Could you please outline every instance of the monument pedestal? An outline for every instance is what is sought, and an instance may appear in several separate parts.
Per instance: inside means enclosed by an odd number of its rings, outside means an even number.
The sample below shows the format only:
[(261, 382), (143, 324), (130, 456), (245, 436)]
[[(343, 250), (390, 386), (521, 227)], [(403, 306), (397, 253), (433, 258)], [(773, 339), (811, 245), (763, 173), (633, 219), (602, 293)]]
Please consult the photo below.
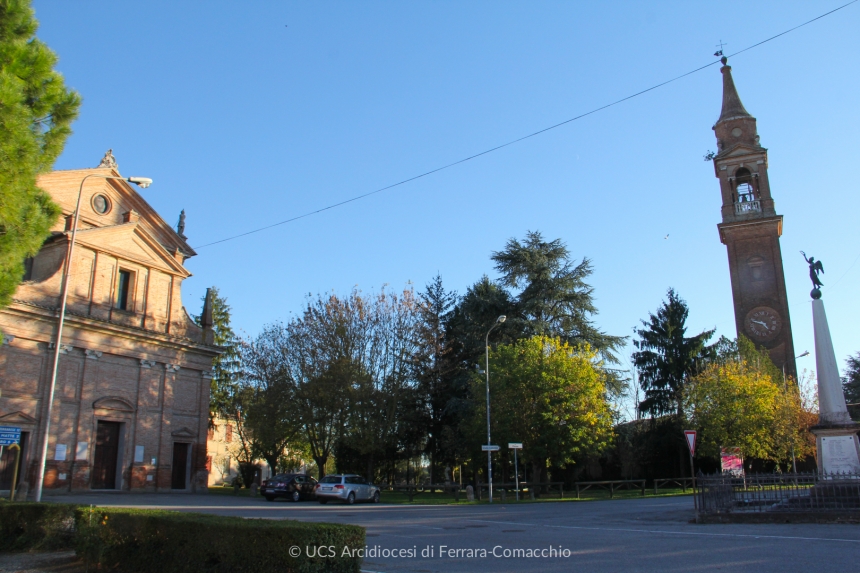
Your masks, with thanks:
[(857, 434), (860, 429), (860, 424), (849, 424), (840, 426), (835, 425), (827, 426), (818, 425), (810, 429), (816, 437), (818, 470), (820, 474), (860, 474), (860, 441)]

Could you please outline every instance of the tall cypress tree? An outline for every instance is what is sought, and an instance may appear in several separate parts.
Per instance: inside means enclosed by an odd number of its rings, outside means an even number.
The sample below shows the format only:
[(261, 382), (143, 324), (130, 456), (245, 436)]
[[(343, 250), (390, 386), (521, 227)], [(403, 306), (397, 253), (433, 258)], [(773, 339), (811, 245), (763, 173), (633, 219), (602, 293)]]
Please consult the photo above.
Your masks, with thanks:
[(70, 125), (77, 115), (81, 100), (77, 93), (66, 88), (62, 76), (53, 69), (58, 57), (43, 43), (34, 37), (38, 24), (28, 0), (0, 0), (0, 307), (8, 305), (24, 273), (24, 259), (37, 253), (60, 212), (47, 194), (36, 186), (36, 176), (51, 169), (71, 132)]

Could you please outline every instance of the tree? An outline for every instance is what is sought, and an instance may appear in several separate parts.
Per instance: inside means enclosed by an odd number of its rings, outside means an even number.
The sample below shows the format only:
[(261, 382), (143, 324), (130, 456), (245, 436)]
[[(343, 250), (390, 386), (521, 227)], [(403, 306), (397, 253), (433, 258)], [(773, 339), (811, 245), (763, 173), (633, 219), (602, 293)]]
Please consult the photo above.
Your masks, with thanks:
[[(213, 341), (215, 345), (223, 347), (224, 351), (213, 360), (213, 376), (211, 381), (210, 404), (210, 427), (215, 417), (225, 417), (232, 401), (231, 396), (237, 391), (241, 365), (239, 351), (239, 344), (231, 325), (231, 310), (226, 298), (220, 296), (218, 288), (213, 286), (208, 291), (212, 319)], [(195, 317), (195, 322), (201, 326), (202, 314)], [(203, 299), (205, 309), (206, 295)]]
[(434, 483), (436, 464), (456, 465), (454, 451), (446, 445), (447, 431), (458, 423), (451, 400), (457, 396), (455, 381), (458, 365), (453, 359), (453, 352), (445, 331), (447, 318), (456, 301), (456, 294), (445, 290), (441, 276), (437, 275), (419, 296), (418, 304), (420, 319), (417, 329), (418, 347), (413, 360), (416, 385), (415, 425), (426, 437), (426, 446), (424, 452), (430, 459), (430, 481)]
[[(490, 352), (490, 385), (493, 438), (496, 443), (523, 442), (523, 454), (532, 464), (534, 476), (540, 476), (548, 464), (560, 467), (573, 463), (576, 457), (599, 452), (608, 442), (612, 434), (613, 414), (607, 399), (605, 375), (597, 363), (597, 353), (586, 345), (574, 347), (556, 337), (535, 336), (507, 345), (500, 345)], [(475, 428), (486, 422), (486, 409), (483, 401), (476, 399)], [(485, 390), (485, 378), (475, 373), (473, 380), (473, 395), (483, 397)]]
[(242, 393), (245, 399), (242, 410), (244, 426), (249, 434), (253, 456), (265, 459), (273, 472), (277, 471), (279, 462), (287, 446), (296, 441), (302, 429), (297, 420), (294, 386), (290, 378), (284, 353), (287, 346), (286, 342), (287, 332), (283, 325), (276, 323), (265, 327), (256, 338), (241, 344), (242, 375), (241, 379)]
[(772, 460), (774, 451), (774, 433), (780, 388), (776, 382), (744, 361), (733, 361), (722, 364), (715, 363), (708, 366), (690, 381), (684, 392), (685, 405), (690, 415), (690, 420), (700, 432), (697, 448), (701, 455), (719, 457), (721, 446), (739, 446), (745, 456)]
[(37, 176), (51, 169), (71, 132), (70, 125), (77, 115), (81, 100), (78, 94), (66, 88), (62, 76), (53, 69), (58, 57), (43, 43), (34, 37), (38, 24), (28, 0), (0, 0), (0, 307), (7, 306), (24, 273), (24, 260), (36, 254), (60, 213), (59, 209), (45, 192), (37, 187)]
[(846, 362), (847, 365), (845, 374), (842, 378), (843, 389), (846, 401), (851, 404), (855, 404), (860, 403), (860, 351), (854, 356), (848, 358)]
[(646, 397), (640, 404), (640, 412), (656, 416), (674, 413), (680, 418), (683, 413), (682, 392), (687, 381), (699, 372), (706, 363), (715, 356), (714, 346), (705, 345), (714, 334), (714, 330), (705, 331), (692, 337), (686, 337), (686, 320), (688, 316), (688, 307), (672, 288), (667, 293), (668, 299), (655, 314), (649, 314), (649, 322), (642, 321), (644, 328), (634, 330), (640, 339), (633, 342), (638, 351), (633, 353), (633, 361), (638, 371), (639, 381)]
[(624, 337), (611, 336), (594, 327), (592, 318), (597, 312), (593, 299), (593, 288), (586, 281), (593, 271), (590, 260), (584, 257), (577, 265), (572, 261), (567, 246), (559, 239), (548, 242), (544, 240), (540, 232), (528, 231), (524, 242), (511, 237), (502, 251), (493, 253), (491, 258), (501, 276), (499, 282), (510, 291), (515, 300), (512, 325), (516, 323), (525, 336), (534, 335), (556, 337), (574, 345), (587, 344), (599, 352), (604, 359), (613, 363), (618, 362), (615, 353), (625, 341)]
[(403, 436), (414, 435), (405, 424), (414, 417), (405, 414), (409, 404), (415, 404), (412, 358), (416, 355), (418, 310), (414, 295), (409, 288), (399, 295), (383, 291), (373, 296), (366, 296), (356, 290), (345, 297), (331, 295), (310, 300), (304, 312), (289, 322), (286, 355), (300, 418), (313, 456), (321, 472), (335, 449), (341, 453), (337, 461), (339, 471), (359, 459), (368, 478), (373, 479), (379, 463), (391, 465), (402, 452)]

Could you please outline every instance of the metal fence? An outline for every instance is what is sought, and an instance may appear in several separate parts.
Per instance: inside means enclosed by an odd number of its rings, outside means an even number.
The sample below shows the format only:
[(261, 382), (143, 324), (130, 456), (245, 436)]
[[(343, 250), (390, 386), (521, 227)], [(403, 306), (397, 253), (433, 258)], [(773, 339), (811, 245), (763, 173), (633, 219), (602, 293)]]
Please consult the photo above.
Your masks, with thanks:
[(860, 474), (833, 474), (800, 473), (796, 474), (752, 474), (742, 477), (723, 475), (697, 476), (697, 511), (705, 514), (764, 512), (818, 512), (843, 511), (860, 512)]

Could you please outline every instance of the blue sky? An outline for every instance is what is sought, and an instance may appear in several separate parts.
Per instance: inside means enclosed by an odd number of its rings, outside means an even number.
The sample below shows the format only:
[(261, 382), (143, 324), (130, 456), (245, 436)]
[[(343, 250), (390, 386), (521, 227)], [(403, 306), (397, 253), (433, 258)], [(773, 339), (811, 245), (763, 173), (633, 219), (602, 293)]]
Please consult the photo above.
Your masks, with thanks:
[[(197, 246), (270, 224), (400, 181), (596, 108), (708, 63), (721, 39), (728, 55), (825, 12), (844, 2), (336, 2), (68, 2), (35, 0), (40, 37), (60, 55), (59, 69), (85, 102), (57, 169), (92, 167), (112, 147), (123, 174), (153, 177), (146, 199), (172, 224), (184, 207), (190, 244)], [(530, 229), (566, 241), (574, 257), (591, 257), (599, 326), (611, 334), (626, 335), (675, 288), (690, 305), (690, 328), (735, 336), (726, 250), (718, 238), (720, 196), (712, 165), (702, 155), (717, 148), (711, 128), (720, 111), (721, 77), (716, 64), (677, 82), (505, 149), (343, 207), (236, 240), (199, 249), (182, 292), (186, 307), (197, 313), (205, 287), (216, 284), (232, 305), (235, 327), (252, 335), (264, 324), (299, 311), (308, 293), (422, 286), (439, 271), (448, 287), (462, 292), (485, 272), (494, 277), (489, 254)], [(839, 362), (860, 350), (860, 309), (855, 301), (860, 274), (858, 139), (860, 59), (855, 58), (860, 2), (731, 60), (736, 83), (746, 108), (757, 118), (762, 145), (769, 149), (770, 180), (778, 212), (785, 216), (782, 248), (796, 351), (813, 350), (808, 276), (800, 249), (824, 261), (824, 294)], [(804, 358), (798, 368), (815, 368), (812, 358)]]

